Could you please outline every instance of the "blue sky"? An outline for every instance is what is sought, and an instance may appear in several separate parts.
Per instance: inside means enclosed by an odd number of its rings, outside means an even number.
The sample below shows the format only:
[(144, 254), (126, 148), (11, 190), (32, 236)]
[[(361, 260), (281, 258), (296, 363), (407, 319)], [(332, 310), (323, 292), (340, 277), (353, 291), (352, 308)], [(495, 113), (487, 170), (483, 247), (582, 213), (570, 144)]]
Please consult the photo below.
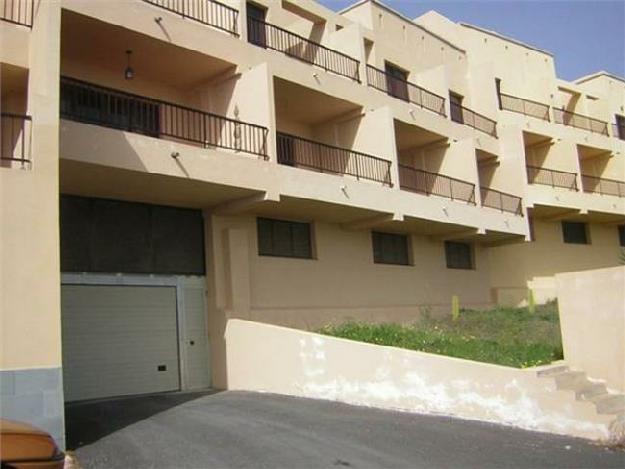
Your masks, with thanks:
[[(470, 23), (522, 41), (554, 53), (557, 73), (560, 78), (571, 80), (603, 69), (625, 78), (625, 0), (547, 0), (446, 0), (432, 1), (410, 0), (387, 0), (383, 2), (411, 19), (431, 10), (435, 10), (453, 20)], [(333, 10), (341, 10), (357, 0), (317, 0)]]

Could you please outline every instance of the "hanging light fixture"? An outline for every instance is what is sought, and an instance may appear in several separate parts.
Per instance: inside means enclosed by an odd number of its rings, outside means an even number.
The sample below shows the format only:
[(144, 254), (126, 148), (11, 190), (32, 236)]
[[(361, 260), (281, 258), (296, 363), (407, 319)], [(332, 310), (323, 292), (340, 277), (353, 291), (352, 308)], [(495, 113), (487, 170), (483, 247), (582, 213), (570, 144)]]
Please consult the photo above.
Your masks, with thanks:
[(134, 78), (134, 70), (130, 65), (132, 50), (126, 50), (127, 58), (127, 66), (124, 72), (124, 75), (126, 80), (130, 80)]

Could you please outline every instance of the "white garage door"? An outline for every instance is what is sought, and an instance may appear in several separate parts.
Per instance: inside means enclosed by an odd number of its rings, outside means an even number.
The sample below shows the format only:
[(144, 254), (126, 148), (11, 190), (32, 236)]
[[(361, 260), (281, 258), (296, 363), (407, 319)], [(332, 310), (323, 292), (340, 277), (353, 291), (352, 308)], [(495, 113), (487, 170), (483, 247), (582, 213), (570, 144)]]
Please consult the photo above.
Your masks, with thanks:
[(71, 401), (106, 397), (178, 390), (180, 386), (176, 305), (176, 288), (159, 286), (120, 286), (62, 285), (62, 298), (63, 369), (65, 400)]

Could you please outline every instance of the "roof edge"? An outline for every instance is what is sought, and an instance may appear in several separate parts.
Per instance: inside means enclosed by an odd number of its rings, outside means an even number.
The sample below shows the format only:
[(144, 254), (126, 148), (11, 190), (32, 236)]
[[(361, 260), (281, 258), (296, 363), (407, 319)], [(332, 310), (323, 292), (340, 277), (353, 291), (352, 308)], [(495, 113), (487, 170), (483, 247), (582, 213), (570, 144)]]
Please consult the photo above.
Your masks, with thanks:
[(554, 54), (550, 52), (531, 45), (523, 42), (516, 39), (505, 36), (495, 31), (492, 31), (478, 26), (462, 22), (458, 22), (460, 26), (476, 30), (480, 32), (485, 33), (503, 40), (523, 47), (532, 50), (549, 56), (554, 58)]
[(595, 72), (589, 75), (583, 76), (573, 81), (575, 84), (580, 84), (598, 77), (603, 76), (609, 77), (625, 83), (625, 78), (611, 73), (604, 70)]
[(340, 14), (345, 13), (365, 3), (372, 3), (415, 27), (424, 31), (461, 53), (466, 54), (467, 51), (454, 44), (445, 38), (437, 34), (397, 11), (378, 0), (360, 0), (338, 12)]

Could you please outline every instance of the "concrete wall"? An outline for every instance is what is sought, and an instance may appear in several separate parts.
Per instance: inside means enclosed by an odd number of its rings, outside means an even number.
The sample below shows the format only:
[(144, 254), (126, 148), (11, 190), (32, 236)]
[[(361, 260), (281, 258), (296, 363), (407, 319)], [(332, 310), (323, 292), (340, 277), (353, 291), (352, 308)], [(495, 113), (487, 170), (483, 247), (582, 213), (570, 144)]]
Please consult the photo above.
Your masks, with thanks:
[[(339, 323), (347, 320), (408, 323), (418, 320), (426, 310), (434, 314), (448, 314), (451, 307), (451, 296), (457, 294), (463, 307), (484, 308), (492, 305), (488, 286), (489, 270), (486, 250), (478, 246), (474, 249), (476, 269), (472, 270), (447, 269), (443, 242), (414, 235), (409, 237), (412, 265), (405, 266), (374, 264), (370, 230), (348, 230), (337, 224), (314, 221), (313, 226), (314, 259), (299, 259), (259, 256), (257, 244), (256, 218), (252, 216), (213, 216), (211, 221), (214, 273), (217, 290), (230, 292), (217, 298), (222, 309), (231, 309), (249, 319), (303, 329), (316, 329), (330, 323)], [(238, 245), (234, 247), (227, 241), (231, 231), (236, 231)], [(232, 307), (227, 297), (245, 304), (240, 307)], [(237, 258), (228, 257), (233, 251), (238, 253)], [(241, 277), (231, 277), (231, 272), (238, 272)]]
[(611, 224), (600, 224), (592, 223), (588, 224), (590, 244), (567, 244), (563, 242), (561, 221), (547, 221), (535, 219), (533, 223), (534, 227), (534, 241), (518, 244), (489, 248), (490, 282), (494, 292), (496, 302), (502, 304), (518, 304), (526, 300), (528, 287), (533, 290), (536, 301), (541, 303), (557, 297), (555, 275), (559, 273), (594, 269), (618, 265), (619, 253), (618, 232), (617, 227)]
[(584, 370), (590, 378), (605, 380), (607, 387), (621, 393), (625, 393), (625, 266), (583, 272), (573, 272), (556, 275), (558, 299), (565, 361), (573, 368)]
[(226, 330), (228, 389), (271, 392), (297, 396), (341, 401), (353, 404), (423, 413), (434, 413), (517, 426), (528, 429), (598, 439), (609, 438), (608, 424), (611, 417), (596, 415), (592, 403), (565, 399), (557, 392), (553, 380), (538, 379), (535, 369), (522, 370), (429, 354), (338, 339), (274, 326), (239, 320), (229, 320)]
[(64, 447), (64, 430), (62, 409), (60, 287), (58, 219), (59, 73), (60, 39), (60, 4), (56, 1), (39, 2), (27, 43), (30, 47), (18, 48), (24, 55), (21, 60), (29, 69), (26, 113), (32, 117), (32, 163), (22, 168), (14, 163), (0, 166), (0, 364), (2, 387), (0, 397), (1, 417), (26, 420), (50, 432), (60, 446)]

